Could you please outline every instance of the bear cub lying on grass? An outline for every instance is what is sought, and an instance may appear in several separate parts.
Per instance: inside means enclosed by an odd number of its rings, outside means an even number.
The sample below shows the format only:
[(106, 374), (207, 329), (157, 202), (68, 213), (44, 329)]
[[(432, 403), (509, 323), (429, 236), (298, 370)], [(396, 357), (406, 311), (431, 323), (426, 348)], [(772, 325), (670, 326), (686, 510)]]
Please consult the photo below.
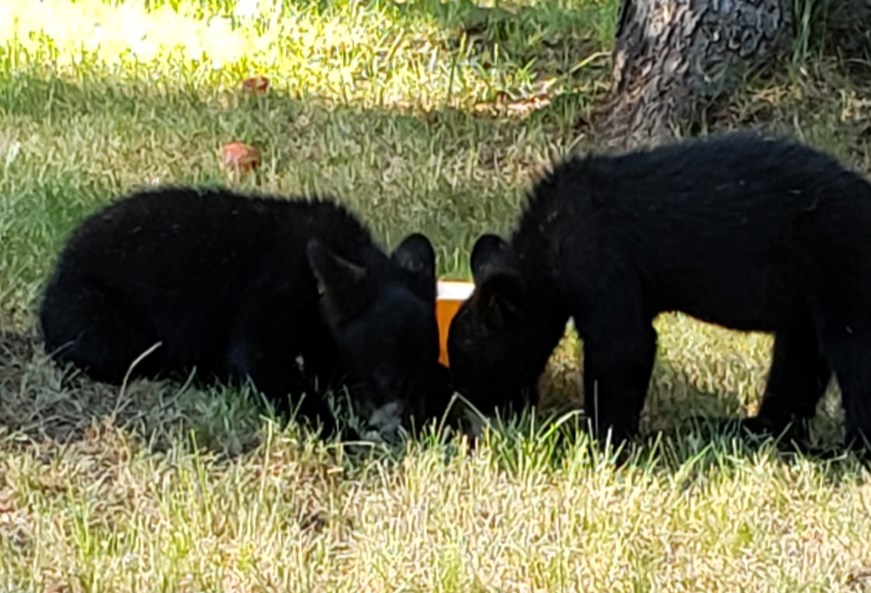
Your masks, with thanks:
[(327, 199), (278, 199), (267, 196), (246, 196), (226, 190), (166, 187), (133, 193), (89, 217), (70, 235), (40, 303), (39, 320), (47, 351), (60, 363), (72, 363), (98, 381), (120, 383), (136, 359), (155, 344), (161, 344), (132, 368), (132, 377), (179, 376), (194, 369), (199, 377), (231, 381), (237, 384), (249, 380), (282, 412), (289, 411), (287, 396), (307, 396), (294, 404), (301, 418), (321, 421), (329, 433), (336, 427), (323, 394), (324, 387), (346, 381), (373, 429), (389, 431), (414, 416), (417, 427), (428, 417), (441, 413), (449, 395), (447, 370), (438, 363), (439, 345), (435, 313), (435, 253), (426, 236), (412, 233), (388, 256), (373, 241), (369, 232), (347, 209)]
[(610, 428), (617, 442), (636, 433), (654, 361), (657, 337), (651, 321), (662, 311), (677, 311), (732, 329), (774, 332), (773, 360), (759, 415), (742, 423), (752, 430), (781, 432), (794, 420), (811, 418), (834, 372), (843, 395), (848, 444), (860, 444), (871, 436), (871, 184), (830, 157), (806, 146), (744, 133), (733, 134), (616, 155), (577, 156), (560, 163), (534, 188), (509, 242), (489, 233), (479, 238), (470, 257), (476, 289), (451, 322), (447, 349), (455, 388), (482, 410), (536, 401), (535, 384), (571, 316), (583, 342), (585, 411), (599, 437)]

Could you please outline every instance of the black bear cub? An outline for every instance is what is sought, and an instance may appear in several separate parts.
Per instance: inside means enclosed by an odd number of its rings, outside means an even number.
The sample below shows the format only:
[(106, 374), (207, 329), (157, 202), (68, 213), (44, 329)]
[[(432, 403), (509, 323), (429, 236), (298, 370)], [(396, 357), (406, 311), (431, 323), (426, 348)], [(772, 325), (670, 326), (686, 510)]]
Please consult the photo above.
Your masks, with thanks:
[(448, 339), (448, 354), (455, 388), (482, 410), (536, 400), (535, 384), (571, 316), (583, 343), (585, 410), (596, 434), (622, 441), (637, 431), (655, 356), (657, 337), (651, 322), (659, 312), (681, 311), (698, 319), (737, 330), (774, 332), (773, 360), (759, 415), (742, 423), (752, 430), (781, 431), (793, 420), (810, 419), (834, 372), (842, 391), (848, 443), (859, 444), (871, 437), (871, 184), (828, 155), (790, 141), (766, 139), (751, 133), (735, 133), (626, 153), (579, 156), (561, 161), (535, 186), (509, 242), (489, 233), (478, 239), (470, 257), (476, 289), (452, 321)]
[(167, 187), (136, 192), (103, 208), (83, 222), (69, 237), (40, 303), (39, 322), (46, 348), (58, 362), (74, 364), (98, 381), (121, 382), (135, 360), (158, 342), (159, 346), (133, 366), (132, 377), (180, 376), (193, 370), (199, 377), (239, 383), (249, 381), (282, 411), (287, 413), (288, 395), (307, 396), (294, 403), (302, 419), (319, 419), (330, 432), (335, 425), (321, 392), (327, 386), (345, 383), (379, 430), (414, 417), (418, 426), (448, 399), (448, 371), (438, 363), (439, 346), (435, 312), (435, 254), (426, 236), (412, 233), (388, 256), (376, 245), (367, 229), (347, 210), (330, 199), (284, 199), (261, 195), (248, 196), (227, 190)]

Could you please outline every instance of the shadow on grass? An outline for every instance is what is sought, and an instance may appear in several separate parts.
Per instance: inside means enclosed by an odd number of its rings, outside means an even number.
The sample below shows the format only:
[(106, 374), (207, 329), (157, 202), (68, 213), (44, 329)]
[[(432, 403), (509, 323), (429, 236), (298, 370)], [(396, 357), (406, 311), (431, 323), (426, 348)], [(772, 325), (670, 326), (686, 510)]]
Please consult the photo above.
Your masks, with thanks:
[(247, 393), (229, 389), (199, 390), (188, 385), (170, 381), (135, 380), (122, 387), (95, 382), (81, 376), (72, 376), (48, 360), (36, 335), (0, 331), (0, 435), (4, 430), (22, 443), (51, 441), (61, 444), (78, 441), (103, 424), (131, 430), (158, 451), (180, 440), (188, 439), (197, 446), (223, 454), (233, 455), (245, 452), (258, 444), (264, 419), (254, 402), (248, 400)]
[[(540, 153), (553, 143), (566, 145), (573, 141), (571, 123), (584, 108), (584, 97), (566, 98), (520, 116), (467, 111), (447, 108), (424, 113), (383, 108), (362, 108), (334, 103), (315, 96), (301, 101), (272, 91), (264, 96), (249, 96), (237, 91), (217, 92), (211, 97), (184, 87), (172, 88), (143, 83), (120, 83), (110, 77), (74, 83), (53, 75), (0, 75), (0, 106), (11, 137), (21, 128), (20, 150), (6, 169), (0, 208), (8, 225), (0, 224), (0, 269), (20, 268), (14, 280), (32, 285), (45, 276), (67, 233), (87, 214), (118, 195), (152, 182), (227, 185), (247, 190), (288, 194), (309, 193), (332, 194), (354, 209), (387, 247), (414, 230), (427, 234), (436, 248), (439, 273), (468, 276), (468, 264), (459, 253), (468, 251), (478, 235), (494, 228), (504, 229), (514, 217), (523, 190), (519, 186), (548, 155)], [(263, 164), (254, 176), (238, 179), (222, 168), (218, 154), (221, 144), (235, 139), (250, 144), (260, 150)], [(0, 274), (0, 295), (12, 280)], [(94, 138), (74, 138), (78, 126)], [(515, 151), (519, 141), (527, 146)], [(25, 130), (39, 129), (35, 136)]]
[[(647, 410), (660, 415), (653, 430), (647, 430), (623, 449), (602, 451), (587, 437), (587, 422), (579, 408), (581, 402), (561, 394), (550, 393), (541, 408), (506, 418), (491, 418), (477, 445), (457, 436), (456, 430), (436, 431), (427, 426), (418, 436), (399, 443), (324, 442), (350, 470), (363, 467), (371, 461), (398, 467), (406, 456), (426, 449), (441, 451), (445, 460), (468, 453), (470, 448), (485, 446), (494, 453), (493, 461), (507, 472), (521, 472), (530, 467), (546, 466), (557, 472), (574, 463), (589, 464), (591, 468), (612, 465), (650, 472), (686, 473), (688, 464), (697, 475), (716, 470), (731, 471), (764, 457), (782, 463), (816, 463), (833, 482), (862, 470), (856, 456), (843, 455), (836, 448), (813, 452), (798, 449), (786, 439), (755, 439), (741, 433), (739, 427), (717, 421), (734, 415), (724, 411), (740, 407), (740, 394), (701, 389), (682, 380), (682, 373), (658, 362)], [(173, 381), (132, 380), (125, 388), (95, 382), (83, 377), (65, 379), (63, 371), (48, 360), (35, 336), (2, 331), (0, 343), (0, 437), (17, 447), (50, 442), (61, 446), (94, 438), (109, 428), (125, 431), (154, 451), (163, 451), (185, 442), (194, 450), (209, 452), (225, 459), (249, 453), (263, 444), (266, 434), (278, 431), (302, 448), (317, 438), (294, 423), (269, 417), (245, 391), (218, 388), (203, 390)]]
[[(391, 3), (388, 10), (393, 11), (403, 20), (413, 20), (423, 15), (432, 19), (445, 31), (451, 33), (483, 34), (489, 40), (496, 41), (517, 40), (515, 47), (520, 47), (522, 43), (528, 51), (534, 51), (541, 41), (550, 42), (566, 37), (597, 36), (601, 42), (610, 42), (616, 23), (618, 7), (618, 0), (592, 0), (570, 6), (558, 0), (539, 1), (535, 5), (521, 4), (511, 1), (499, 2), (497, 6), (483, 6), (475, 0), (454, 0), (448, 3), (441, 0), (414, 0), (410, 2)], [(326, 0), (290, 0), (286, 5), (300, 7), (305, 10), (314, 8), (323, 14), (333, 9), (333, 2)]]
[[(317, 442), (331, 449), (341, 448), (341, 456), (353, 461), (396, 454), (402, 443), (350, 440), (347, 434), (341, 443), (337, 437), (322, 438), (311, 428), (290, 417), (276, 413), (252, 389), (232, 387), (218, 382), (206, 384), (193, 378), (185, 382), (175, 379), (132, 379), (121, 386), (94, 381), (71, 366), (62, 367), (49, 359), (37, 335), (0, 330), (0, 439), (23, 446), (31, 444), (51, 443), (63, 446), (92, 438), (106, 428), (128, 432), (154, 451), (164, 451), (180, 444), (225, 458), (246, 454), (262, 445), (268, 434), (276, 434), (304, 449)], [(346, 407), (339, 394), (332, 392), (325, 396), (340, 399), (336, 403), (339, 426), (350, 426)]]
[(445, 3), (438, 0), (424, 0), (408, 5), (400, 5), (399, 13), (418, 14), (422, 11), (434, 19), (445, 32), (452, 35), (453, 45), (478, 44), (482, 46), (499, 44), (506, 58), (522, 64), (532, 59), (549, 64), (549, 58), (559, 56), (565, 63), (579, 61), (596, 51), (611, 51), (619, 4), (616, 0), (598, 0), (570, 7), (555, 1), (520, 6), (507, 2), (495, 7), (486, 7), (470, 0), (463, 0)]

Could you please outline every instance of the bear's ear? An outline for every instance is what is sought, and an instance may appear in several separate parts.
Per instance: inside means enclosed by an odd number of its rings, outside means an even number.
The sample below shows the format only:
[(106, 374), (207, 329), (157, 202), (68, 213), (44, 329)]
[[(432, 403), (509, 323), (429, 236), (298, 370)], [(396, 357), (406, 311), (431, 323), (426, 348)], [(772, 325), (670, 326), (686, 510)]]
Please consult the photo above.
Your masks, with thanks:
[(365, 268), (340, 257), (331, 252), (325, 245), (316, 239), (311, 239), (306, 248), (309, 264), (313, 272), (330, 322), (340, 322), (353, 318), (368, 306), (371, 295), (370, 286)]
[(510, 246), (504, 239), (493, 234), (483, 234), (476, 242), (473, 247), (470, 259), (471, 270), (475, 284), (480, 284), (494, 269), (509, 268), (517, 268), (517, 263)]
[(487, 234), (479, 238), (472, 250), (471, 265), (474, 280), (476, 285), (475, 294), (471, 304), (484, 323), (490, 328), (497, 331), (505, 330), (522, 313), (526, 292), (526, 287), (516, 258), (507, 242), (495, 235)]
[(391, 258), (405, 273), (410, 282), (412, 290), (428, 303), (435, 301), (436, 293), (436, 269), (435, 252), (427, 237), (419, 233), (413, 233), (405, 238), (392, 252)]

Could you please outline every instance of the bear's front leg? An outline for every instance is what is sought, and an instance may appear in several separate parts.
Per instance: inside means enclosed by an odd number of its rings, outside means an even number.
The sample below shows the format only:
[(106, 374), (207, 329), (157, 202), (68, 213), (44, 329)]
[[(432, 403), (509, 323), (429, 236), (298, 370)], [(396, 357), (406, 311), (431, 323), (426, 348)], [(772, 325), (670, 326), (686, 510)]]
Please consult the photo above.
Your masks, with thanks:
[(226, 358), (229, 374), (238, 382), (250, 381), (275, 407), (279, 414), (285, 416), (294, 411), (297, 418), (321, 423), (323, 432), (330, 434), (335, 430), (334, 416), (322, 394), (302, 371), (295, 359), (304, 351), (304, 344), (316, 339), (318, 329), (316, 303), (311, 299), (305, 299), (289, 292), (270, 292), (255, 289), (236, 321), (227, 346)]
[(657, 336), (650, 322), (627, 325), (624, 318), (618, 323), (608, 324), (601, 319), (582, 337), (584, 346), (584, 409), (596, 437), (604, 441), (611, 430), (610, 441), (617, 446), (637, 432), (641, 413), (643, 408), (655, 357)]
[(296, 419), (321, 424), (321, 432), (331, 436), (336, 427), (333, 414), (322, 393), (315, 391), (314, 386), (307, 379), (296, 364), (294, 350), (281, 348), (272, 348), (250, 337), (239, 337), (232, 342), (226, 358), (230, 373), (236, 383), (241, 384), (248, 381), (272, 403), (280, 417), (295, 414)]

